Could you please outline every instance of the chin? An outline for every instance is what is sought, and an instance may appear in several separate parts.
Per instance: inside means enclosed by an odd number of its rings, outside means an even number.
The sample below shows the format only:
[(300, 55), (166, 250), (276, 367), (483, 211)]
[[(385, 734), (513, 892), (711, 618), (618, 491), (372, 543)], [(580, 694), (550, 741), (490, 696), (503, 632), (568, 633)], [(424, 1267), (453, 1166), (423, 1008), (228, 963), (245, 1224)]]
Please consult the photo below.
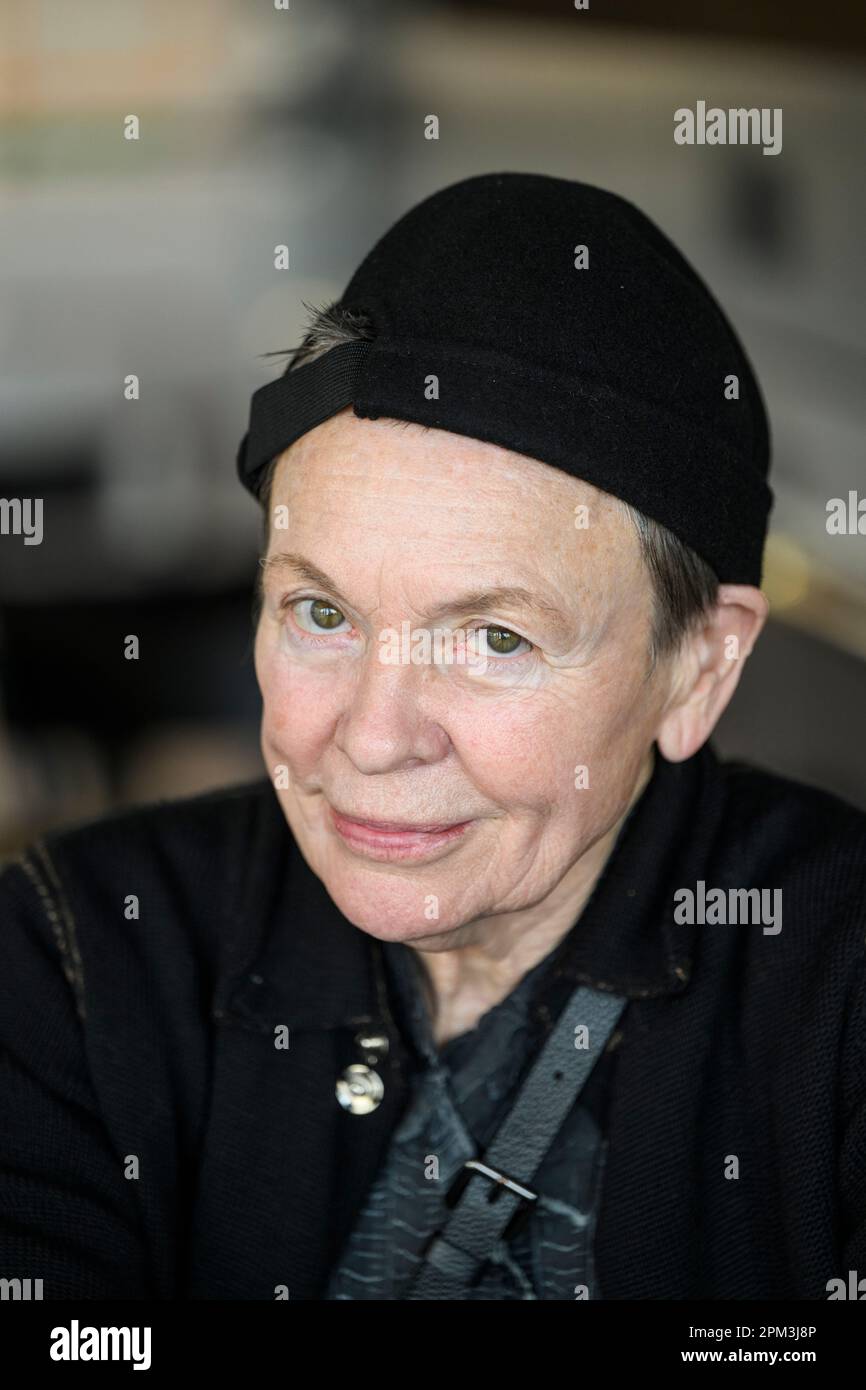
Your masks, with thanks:
[(347, 920), (367, 934), (384, 941), (412, 941), (456, 930), (463, 924), (463, 918), (452, 919), (439, 903), (439, 916), (432, 920), (425, 914), (426, 898), (431, 889), (420, 880), (416, 882), (360, 872), (349, 872), (342, 868), (320, 875), (329, 895)]

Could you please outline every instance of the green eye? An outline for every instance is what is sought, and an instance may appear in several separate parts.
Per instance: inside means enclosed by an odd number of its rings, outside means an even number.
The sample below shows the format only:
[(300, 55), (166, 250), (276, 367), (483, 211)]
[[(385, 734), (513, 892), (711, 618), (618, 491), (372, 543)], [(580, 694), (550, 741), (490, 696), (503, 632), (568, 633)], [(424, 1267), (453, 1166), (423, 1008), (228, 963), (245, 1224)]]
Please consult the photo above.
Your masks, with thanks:
[(345, 619), (340, 610), (325, 601), (316, 599), (311, 601), (309, 614), (315, 624), (324, 629), (332, 629), (339, 626)]
[(486, 641), (488, 648), (498, 655), (508, 655), (513, 653), (516, 648), (524, 639), (519, 635), (501, 627), (488, 627), (483, 630), (487, 633)]

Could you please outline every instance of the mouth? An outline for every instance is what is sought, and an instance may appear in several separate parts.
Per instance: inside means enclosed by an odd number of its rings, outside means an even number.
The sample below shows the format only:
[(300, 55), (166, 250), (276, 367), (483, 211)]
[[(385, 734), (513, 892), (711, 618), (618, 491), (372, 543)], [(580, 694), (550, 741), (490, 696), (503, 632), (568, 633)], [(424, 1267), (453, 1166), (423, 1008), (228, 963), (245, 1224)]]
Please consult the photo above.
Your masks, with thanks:
[(351, 817), (329, 806), (331, 823), (346, 845), (351, 849), (365, 856), (381, 860), (411, 859), (416, 860), (426, 858), (461, 838), (473, 823), (473, 819), (456, 822), (445, 821), (418, 823), (402, 821), (380, 821)]

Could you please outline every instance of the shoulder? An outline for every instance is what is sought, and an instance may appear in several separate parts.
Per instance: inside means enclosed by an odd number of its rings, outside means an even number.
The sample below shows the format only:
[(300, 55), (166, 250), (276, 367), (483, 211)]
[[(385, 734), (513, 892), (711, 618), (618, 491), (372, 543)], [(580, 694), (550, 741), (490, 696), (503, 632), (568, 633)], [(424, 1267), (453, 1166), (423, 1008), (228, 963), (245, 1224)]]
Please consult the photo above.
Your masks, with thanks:
[(807, 865), (843, 890), (846, 884), (863, 883), (866, 872), (866, 813), (843, 799), (822, 789), (739, 761), (716, 762), (723, 791), (723, 830), (725, 838), (744, 861), (768, 872), (783, 872)]
[(76, 827), (45, 834), (0, 868), (0, 968), (22, 963), (26, 954), (58, 955), (81, 1014), (86, 1007), (85, 993), (95, 980), (109, 987), (112, 971), (141, 978), (143, 969), (176, 966), (180, 974), (196, 969), (216, 973), (242, 918), (236, 904), (247, 890), (249, 877), (280, 858), (267, 850), (289, 834), (271, 783), (265, 779), (182, 799), (128, 809)]
[(826, 970), (838, 980), (862, 977), (866, 963), (866, 814), (852, 804), (822, 789), (737, 761), (716, 762), (712, 775), (717, 781), (720, 809), (711, 870), (714, 886), (746, 892), (757, 889), (766, 896), (765, 911), (774, 913), (773, 927), (751, 935), (753, 949), (774, 962), (774, 969), (783, 977), (785, 964), (802, 972)]

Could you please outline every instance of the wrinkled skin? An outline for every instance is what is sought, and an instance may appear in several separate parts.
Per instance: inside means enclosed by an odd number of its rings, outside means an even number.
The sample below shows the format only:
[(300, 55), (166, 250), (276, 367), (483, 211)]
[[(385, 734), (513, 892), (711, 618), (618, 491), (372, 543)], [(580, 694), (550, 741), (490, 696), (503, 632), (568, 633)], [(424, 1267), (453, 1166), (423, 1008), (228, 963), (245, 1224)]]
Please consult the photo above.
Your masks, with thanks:
[[(632, 522), (614, 498), (550, 466), (484, 442), (392, 421), (358, 419), (348, 408), (299, 439), (281, 458), (274, 475), (254, 663), (263, 697), (262, 752), (290, 827), (307, 862), (348, 920), (374, 937), (405, 942), (422, 952), (432, 982), (439, 1041), (471, 1025), (561, 939), (580, 913), (626, 814), (651, 775), (655, 744), (672, 761), (691, 756), (709, 735), (734, 689), (742, 664), (766, 617), (766, 602), (755, 588), (721, 586), (717, 611), (673, 656), (649, 668), (652, 589)], [(472, 822), (464, 833), (417, 861), (381, 862), (348, 844), (329, 818), (331, 806), (356, 819), (424, 823)], [(484, 671), (453, 660), (384, 664), (380, 634), (408, 622), (413, 630), (495, 631)], [(505, 602), (432, 616), (438, 605), (493, 587), (521, 586), (545, 607), (530, 607), (513, 595)], [(330, 578), (331, 584), (312, 583), (281, 556), (300, 556)], [(575, 527), (576, 506), (588, 507), (587, 528)], [(739, 643), (739, 660), (725, 656), (725, 638)], [(333, 627), (321, 628), (322, 603)]]

